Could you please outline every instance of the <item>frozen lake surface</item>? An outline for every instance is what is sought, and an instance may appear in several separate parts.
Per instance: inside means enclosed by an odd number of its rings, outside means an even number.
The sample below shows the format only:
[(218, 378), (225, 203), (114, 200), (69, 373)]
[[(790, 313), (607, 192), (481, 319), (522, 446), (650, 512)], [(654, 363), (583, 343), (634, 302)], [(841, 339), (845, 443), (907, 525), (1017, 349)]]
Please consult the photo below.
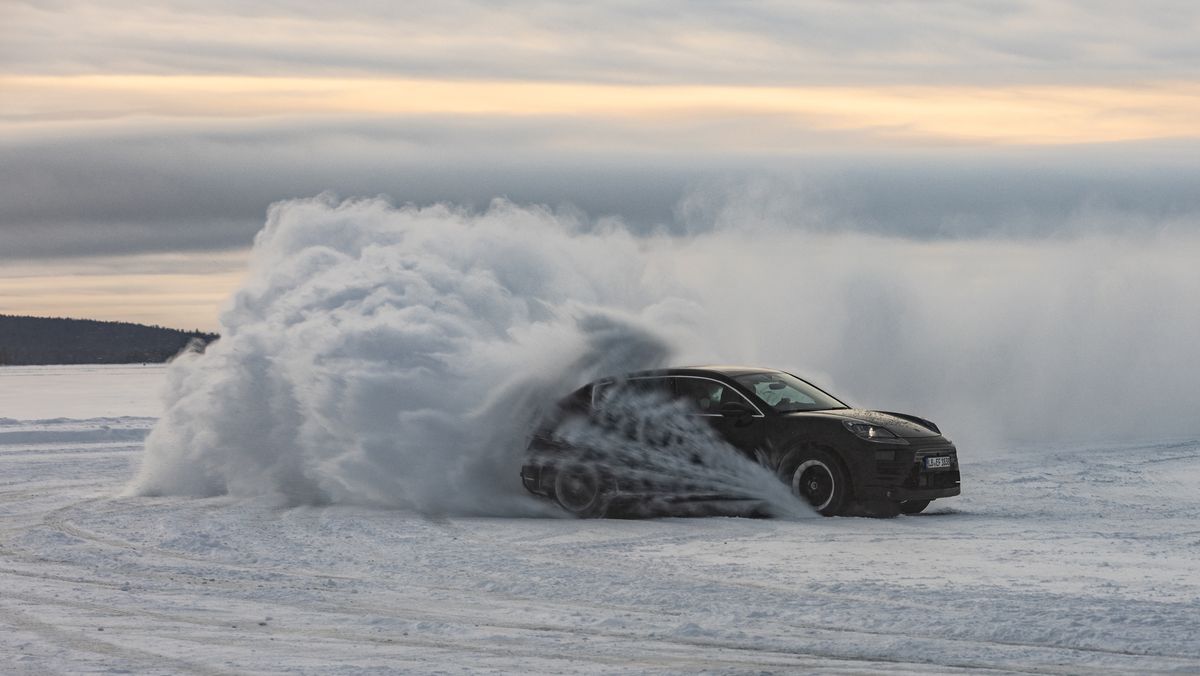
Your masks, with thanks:
[(433, 520), (408, 512), (339, 506), (280, 509), (264, 503), (214, 499), (120, 497), (154, 421), (162, 367), (0, 368), (0, 648), (7, 673), (101, 672), (168, 673), (457, 673), (490, 670), (536, 673), (688, 672), (955, 673), (971, 670), (1006, 673), (1197, 673), (1200, 659), (1200, 441), (1192, 439), (961, 452), (964, 496), (932, 505), (928, 514), (885, 520), (838, 518), (790, 522), (720, 518), (641, 521), (483, 518)]
[(157, 417), (162, 411), (159, 388), (163, 384), (166, 364), (120, 364), (112, 365), (9, 366), (0, 367), (0, 418), (31, 420), (58, 418), (74, 418), (79, 419), (126, 416)]

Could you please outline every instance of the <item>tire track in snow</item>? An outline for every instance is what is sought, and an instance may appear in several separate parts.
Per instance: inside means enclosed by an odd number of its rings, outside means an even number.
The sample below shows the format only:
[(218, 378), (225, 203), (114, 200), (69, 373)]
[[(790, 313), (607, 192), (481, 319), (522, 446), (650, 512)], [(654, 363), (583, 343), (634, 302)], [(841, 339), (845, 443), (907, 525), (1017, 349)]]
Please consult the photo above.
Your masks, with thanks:
[[(1182, 667), (1194, 666), (1198, 656), (1167, 653), (1153, 653), (1070, 645), (989, 639), (940, 637), (933, 639), (927, 635), (908, 632), (884, 631), (789, 621), (788, 626), (812, 632), (908, 639), (912, 641), (941, 641), (972, 646), (984, 645), (1010, 648), (1134, 658), (1152, 657), (1179, 661)], [(884, 603), (897, 611), (926, 612), (930, 606), (905, 599), (883, 598), (877, 595), (866, 595), (805, 589), (804, 594), (811, 596), (818, 596), (839, 602), (851, 601), (877, 607)], [(795, 586), (783, 586), (757, 582), (691, 574), (689, 580), (713, 587), (733, 587), (773, 593), (795, 593)], [(578, 560), (521, 553), (524, 563), (539, 563), (551, 566), (568, 566), (597, 575), (610, 574), (613, 567), (582, 563)], [(648, 542), (660, 542), (663, 534), (658, 533), (619, 541), (622, 549), (628, 552), (631, 547)], [(460, 527), (456, 532), (482, 545), (492, 544), (490, 539), (480, 537), (475, 530)], [(640, 574), (647, 576), (661, 572), (653, 566), (645, 566)], [(944, 664), (944, 666), (978, 668), (978, 664)], [(612, 549), (612, 542), (607, 540), (603, 543), (605, 549)], [(1058, 673), (1035, 670), (1026, 673)], [(1122, 669), (1115, 669), (1112, 673), (1127, 673)], [(588, 542), (588, 547), (596, 546), (594, 542)]]
[(119, 659), (123, 663), (135, 665), (144, 672), (160, 671), (166, 666), (175, 672), (215, 676), (232, 673), (226, 670), (218, 670), (160, 653), (119, 646), (110, 641), (100, 640), (82, 629), (73, 631), (40, 620), (17, 607), (12, 601), (19, 598), (40, 605), (47, 603), (62, 603), (55, 599), (34, 599), (7, 593), (0, 603), (4, 610), (2, 622), (18, 630), (26, 631), (47, 639), (52, 643), (70, 650)]
[[(571, 628), (540, 623), (498, 621), (494, 614), (461, 611), (454, 613), (426, 608), (413, 612), (399, 612), (396, 607), (361, 602), (350, 604), (325, 601), (282, 602), (276, 599), (271, 606), (284, 605), (306, 612), (339, 613), (354, 618), (366, 613), (405, 618), (413, 622), (430, 621), (489, 627), (515, 631), (583, 637), (603, 637), (615, 641), (644, 644), (649, 640), (656, 646), (675, 645), (726, 651), (746, 651), (756, 656), (754, 663), (766, 653), (836, 661), (861, 662), (862, 657), (830, 652), (797, 651), (787, 648), (766, 648), (760, 644), (749, 645), (733, 641), (690, 639), (660, 635), (648, 636), (639, 632), (616, 630), (591, 626)], [(273, 572), (302, 583), (300, 587), (311, 590), (325, 590), (323, 580), (336, 579), (348, 582), (361, 582), (363, 578), (305, 572), (292, 569), (275, 569), (231, 563), (138, 545), (124, 540), (100, 535), (68, 523), (68, 515), (104, 501), (100, 498), (90, 498), (49, 511), (44, 523), (62, 532), (98, 544), (143, 554), (148, 551), (157, 555), (216, 568), (258, 573)], [(560, 610), (578, 608), (574, 602), (549, 603), (545, 600), (507, 595), (527, 612), (531, 608), (550, 606)], [(118, 591), (126, 587), (122, 584), (36, 573), (34, 577), (90, 584)], [(661, 612), (626, 606), (606, 605), (606, 609), (661, 617)], [(198, 622), (175, 615), (149, 613), (145, 616), (165, 621)], [(246, 591), (247, 584), (229, 581), (209, 588), (223, 587), (228, 591)], [(179, 571), (165, 572), (139, 571), (139, 577), (147, 574), (172, 580), (180, 576)], [(113, 607), (93, 604), (66, 604), (99, 612), (113, 612)], [(927, 661), (886, 660), (895, 664), (931, 666)], [(224, 628), (224, 621), (204, 621), (197, 624)], [(827, 633), (841, 630), (812, 626), (810, 630)], [(100, 513), (113, 514), (133, 506), (127, 505), (120, 508), (104, 510)], [(952, 664), (942, 666), (979, 668), (980, 664)], [(657, 538), (653, 533), (637, 539), (648, 542)], [(1016, 669), (1015, 673), (1044, 673)], [(442, 591), (462, 591), (443, 586)], [(476, 537), (479, 543), (492, 544)], [(456, 529), (460, 533), (469, 533), (464, 529)], [(871, 656), (867, 661), (879, 661)], [(219, 575), (210, 571), (206, 575)], [(427, 644), (431, 647), (444, 644)]]

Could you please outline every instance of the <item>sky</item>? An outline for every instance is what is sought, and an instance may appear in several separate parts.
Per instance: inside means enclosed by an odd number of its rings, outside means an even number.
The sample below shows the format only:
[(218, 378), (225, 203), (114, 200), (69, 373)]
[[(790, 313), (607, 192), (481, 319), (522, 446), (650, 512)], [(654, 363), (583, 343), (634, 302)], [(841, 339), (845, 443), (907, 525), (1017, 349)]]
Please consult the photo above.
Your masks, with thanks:
[(918, 239), (1039, 238), (1087, 230), (1131, 232), (1194, 229), (1200, 221), (1200, 10), (1194, 2), (758, 2), (463, 2), (169, 1), (154, 3), (3, 0), (0, 14), (0, 313), (93, 317), (214, 330), (221, 304), (242, 278), (248, 249), (273, 202), (331, 191), (344, 197), (386, 195), (396, 204), (450, 202), (482, 210), (496, 197), (582, 215), (584, 221), (618, 217), (634, 232), (687, 233), (726, 218), (732, 208), (800, 226)]

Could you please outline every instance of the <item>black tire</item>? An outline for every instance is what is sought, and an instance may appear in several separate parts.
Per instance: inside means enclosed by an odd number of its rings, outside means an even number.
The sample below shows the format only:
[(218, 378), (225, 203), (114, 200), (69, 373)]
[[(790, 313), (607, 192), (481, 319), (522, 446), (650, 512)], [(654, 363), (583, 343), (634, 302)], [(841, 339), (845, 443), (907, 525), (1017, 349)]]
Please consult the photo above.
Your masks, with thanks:
[(900, 512), (907, 515), (917, 514), (921, 512), (930, 504), (931, 500), (907, 500), (901, 502), (899, 506)]
[(572, 463), (559, 468), (555, 475), (553, 497), (562, 509), (580, 518), (592, 518), (605, 516), (609, 499), (609, 483), (598, 469), (586, 463)]
[(814, 510), (825, 516), (834, 516), (844, 512), (849, 496), (849, 478), (840, 461), (831, 453), (822, 449), (813, 448), (800, 451), (785, 479), (791, 487), (794, 495), (810, 504)]

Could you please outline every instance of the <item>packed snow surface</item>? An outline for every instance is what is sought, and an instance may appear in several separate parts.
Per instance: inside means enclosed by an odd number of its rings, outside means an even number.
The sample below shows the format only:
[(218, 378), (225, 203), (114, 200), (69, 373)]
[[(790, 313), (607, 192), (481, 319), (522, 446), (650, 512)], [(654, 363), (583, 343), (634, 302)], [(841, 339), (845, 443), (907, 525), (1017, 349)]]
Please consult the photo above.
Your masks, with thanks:
[[(815, 518), (792, 521), (719, 518), (630, 521), (551, 518), (427, 518), (409, 510), (350, 505), (281, 507), (264, 499), (118, 496), (134, 471), (153, 420), (138, 408), (90, 419), (54, 415), (81, 405), (65, 393), (19, 419), (0, 411), (0, 647), (6, 673), (458, 673), (491, 670), (531, 673), (765, 672), (888, 673), (1197, 673), (1200, 663), (1200, 439), (961, 450), (964, 496), (936, 503), (923, 515), (893, 519)], [(35, 387), (39, 377), (71, 380), (71, 368), (0, 370), (0, 397), (14, 402), (16, 382)], [(113, 369), (106, 390), (135, 398), (147, 384), (138, 373)]]
[[(743, 209), (681, 234), (635, 236), (618, 222), (498, 201), (482, 212), (445, 205), (398, 207), (382, 199), (340, 201), (327, 196), (276, 204), (256, 242), (245, 281), (221, 313), (220, 341), (162, 367), (0, 368), (0, 647), (6, 672), (263, 673), (498, 672), (935, 673), (974, 669), (1027, 673), (1200, 672), (1200, 432), (1196, 420), (1200, 284), (1191, 235), (1090, 235), (985, 242), (884, 238), (792, 225)], [(594, 378), (649, 367), (716, 360), (775, 366), (807, 376), (859, 406), (928, 416), (959, 444), (964, 495), (897, 519), (816, 518), (776, 482), (759, 495), (795, 519), (574, 520), (522, 490), (517, 474), (533, 426), (559, 396)], [(688, 427), (681, 413), (633, 405), (648, 435), (669, 431), (679, 457), (728, 451), (717, 438)], [(735, 456), (685, 483), (750, 488), (775, 480), (751, 461)], [(646, 452), (587, 427), (569, 430), (621, 458)], [(638, 463), (658, 480), (678, 467)]]
[(82, 419), (121, 416), (158, 417), (162, 410), (161, 389), (164, 383), (165, 364), (119, 364), (114, 365), (7, 366), (0, 369), (0, 417), (27, 420), (58, 417)]

